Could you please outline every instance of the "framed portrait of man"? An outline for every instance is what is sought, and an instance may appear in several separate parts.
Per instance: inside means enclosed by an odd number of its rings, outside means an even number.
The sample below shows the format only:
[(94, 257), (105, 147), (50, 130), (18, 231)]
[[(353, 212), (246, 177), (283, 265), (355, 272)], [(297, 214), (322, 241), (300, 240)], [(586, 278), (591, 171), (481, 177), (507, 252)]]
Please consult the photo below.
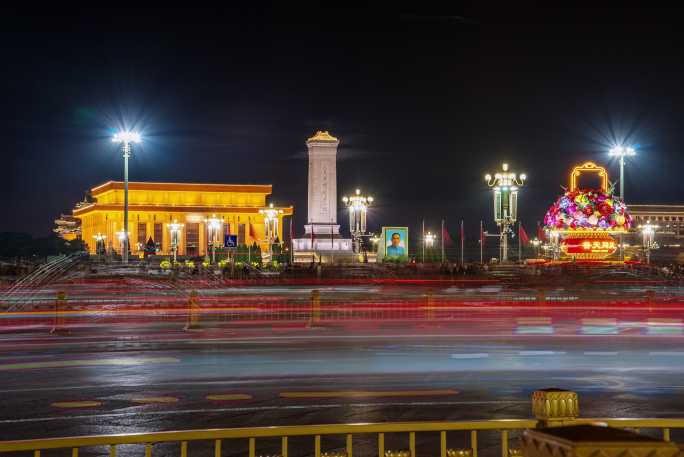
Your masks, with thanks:
[(408, 227), (383, 227), (384, 251), (384, 257), (392, 259), (404, 258), (408, 257)]

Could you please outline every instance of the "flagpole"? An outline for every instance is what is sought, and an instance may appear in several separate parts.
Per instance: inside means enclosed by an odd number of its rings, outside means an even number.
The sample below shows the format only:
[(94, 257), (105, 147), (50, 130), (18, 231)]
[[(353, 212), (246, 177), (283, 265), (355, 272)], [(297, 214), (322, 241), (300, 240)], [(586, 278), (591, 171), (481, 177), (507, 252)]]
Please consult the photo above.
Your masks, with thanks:
[(422, 223), (422, 262), (424, 265), (425, 261), (425, 222), (423, 218)]
[(483, 251), (484, 239), (483, 222), (481, 219), (480, 224), (480, 263), (483, 264)]
[(294, 263), (294, 259), (293, 238), (294, 240), (293, 233), (293, 232), (294, 210), (293, 209), (293, 213), (290, 219), (290, 248), (290, 263), (292, 264)]
[(521, 221), (518, 221), (518, 260), (520, 264), (522, 260), (521, 257)]
[(442, 219), (441, 224), (441, 263), (444, 264), (445, 260), (444, 241), (444, 229), (445, 231), (444, 224), (444, 219)]
[(464, 264), (464, 222), (465, 221), (461, 220), (461, 266), (465, 265)]

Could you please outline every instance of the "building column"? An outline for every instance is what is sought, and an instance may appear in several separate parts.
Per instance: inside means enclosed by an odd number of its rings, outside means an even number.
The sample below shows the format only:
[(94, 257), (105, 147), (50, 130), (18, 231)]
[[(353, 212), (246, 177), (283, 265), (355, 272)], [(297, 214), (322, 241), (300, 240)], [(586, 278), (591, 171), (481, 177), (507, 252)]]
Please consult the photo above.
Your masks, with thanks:
[(162, 255), (172, 255), (170, 247), (170, 234), (168, 229), (167, 222), (162, 222), (162, 231), (161, 250)]
[(207, 244), (206, 224), (203, 222), (199, 222), (199, 243), (198, 252), (199, 256), (203, 256), (207, 254), (207, 249), (206, 242)]

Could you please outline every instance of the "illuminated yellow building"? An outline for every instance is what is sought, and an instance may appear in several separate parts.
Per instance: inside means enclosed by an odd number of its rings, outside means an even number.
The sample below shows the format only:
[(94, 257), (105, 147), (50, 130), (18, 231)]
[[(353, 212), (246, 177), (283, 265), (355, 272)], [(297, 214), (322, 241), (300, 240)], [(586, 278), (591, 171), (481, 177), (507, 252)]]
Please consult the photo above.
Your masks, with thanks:
[[(199, 256), (207, 254), (209, 232), (206, 221), (210, 218), (220, 219), (220, 227), (214, 237), (222, 247), (225, 234), (237, 235), (238, 244), (259, 244), (263, 249), (268, 247), (263, 209), (267, 207), (266, 198), (272, 191), (272, 185), (252, 185), (142, 182), (129, 182), (129, 232), (131, 253), (135, 255), (143, 253), (146, 242), (151, 238), (158, 247), (158, 254), (167, 255), (172, 254), (171, 235), (168, 224), (176, 222), (183, 224), (179, 238), (178, 255)], [(124, 182), (110, 181), (91, 189), (92, 202), (73, 208), (73, 216), (81, 220), (82, 238), (91, 253), (96, 254), (95, 235), (104, 235), (106, 248), (121, 253), (121, 243), (119, 235), (123, 234), (124, 194)], [(293, 207), (277, 208), (277, 236), (282, 241), (282, 218), (293, 214)]]

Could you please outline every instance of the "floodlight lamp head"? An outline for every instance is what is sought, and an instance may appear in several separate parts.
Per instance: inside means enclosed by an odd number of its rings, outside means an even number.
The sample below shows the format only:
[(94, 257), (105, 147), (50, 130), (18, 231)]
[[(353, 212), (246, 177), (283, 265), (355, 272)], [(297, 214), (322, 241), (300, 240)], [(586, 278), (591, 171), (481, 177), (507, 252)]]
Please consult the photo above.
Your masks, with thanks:
[(116, 143), (141, 143), (141, 138), (140, 134), (136, 132), (126, 131), (122, 131), (117, 133), (113, 136), (112, 141)]

